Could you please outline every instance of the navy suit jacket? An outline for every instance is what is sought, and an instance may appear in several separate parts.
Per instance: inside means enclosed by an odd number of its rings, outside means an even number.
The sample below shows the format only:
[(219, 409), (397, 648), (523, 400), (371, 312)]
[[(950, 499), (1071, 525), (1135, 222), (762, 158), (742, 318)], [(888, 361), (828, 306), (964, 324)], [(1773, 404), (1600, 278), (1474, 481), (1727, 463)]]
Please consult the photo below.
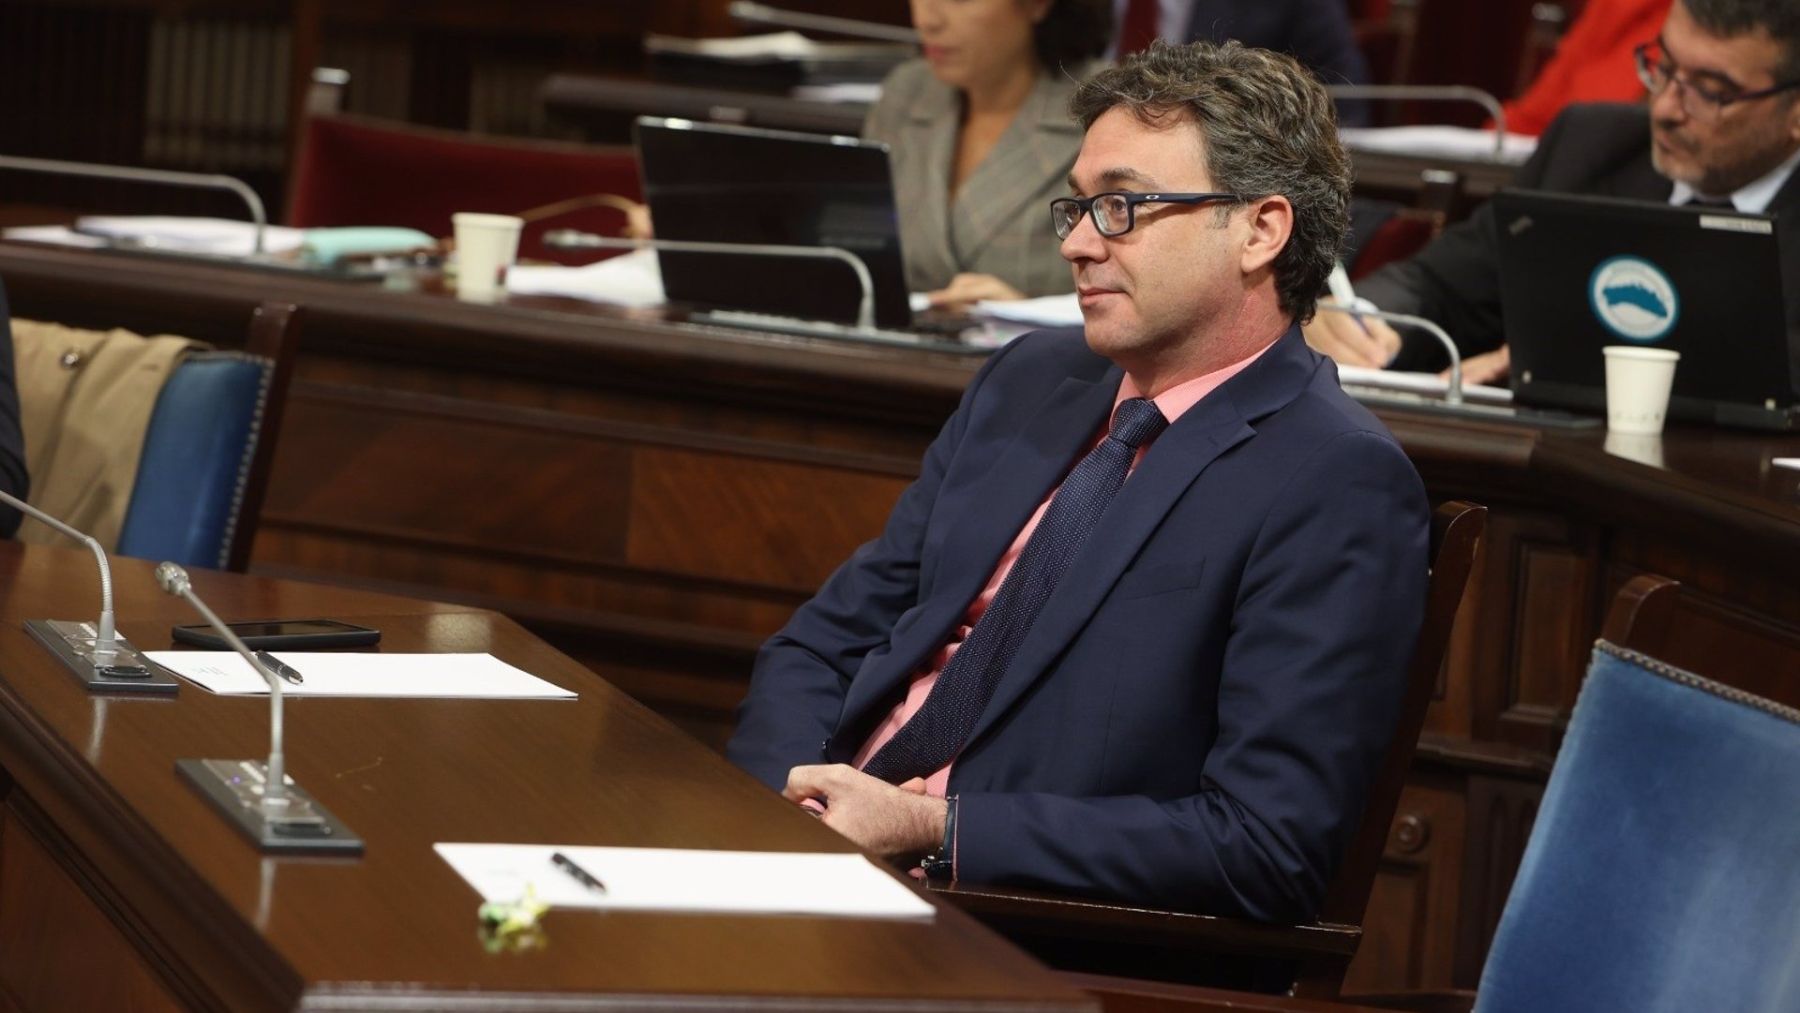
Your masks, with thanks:
[[(1050, 598), (950, 772), (950, 792), (960, 796), (955, 861), (959, 880), (1045, 888), (1179, 908), (1283, 920), (1310, 917), (1357, 822), (1371, 775), (1390, 736), (1424, 603), (1428, 513), (1419, 477), (1385, 428), (1340, 390), (1334, 365), (1307, 348), (1295, 327), (1253, 364), (1189, 410), (1155, 440)], [(1025, 522), (1107, 423), (1122, 372), (1088, 349), (1079, 328), (1030, 334), (997, 353), (973, 381), (878, 538), (860, 548), (762, 649), (728, 756), (773, 788), (799, 763), (847, 762), (958, 623)]]
[[(22, 499), (28, 498), (29, 484), (25, 459), (19, 400), (15, 382), (16, 366), (10, 326), (10, 315), (4, 288), (0, 285), (0, 488)], [(0, 505), (0, 537), (10, 537), (15, 533), (23, 516), (11, 507)]]

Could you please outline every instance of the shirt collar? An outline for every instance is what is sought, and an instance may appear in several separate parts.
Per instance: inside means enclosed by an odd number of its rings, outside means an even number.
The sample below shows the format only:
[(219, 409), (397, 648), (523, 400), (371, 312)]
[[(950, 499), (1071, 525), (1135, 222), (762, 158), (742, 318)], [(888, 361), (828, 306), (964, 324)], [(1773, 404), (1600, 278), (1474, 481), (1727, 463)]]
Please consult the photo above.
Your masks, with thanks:
[[(1764, 214), (1775, 197), (1800, 162), (1800, 149), (1796, 149), (1788, 158), (1770, 172), (1733, 192), (1729, 197), (1735, 210), (1747, 214)], [(1700, 194), (1693, 188), (1684, 182), (1674, 181), (1669, 200), (1670, 205), (1681, 206)]]
[[(1184, 413), (1212, 392), (1252, 364), (1278, 343), (1278, 338), (1247, 357), (1213, 371), (1175, 385), (1151, 400), (1171, 425)], [(1115, 398), (1114, 410), (1126, 399), (1144, 396), (1128, 373), (1121, 380), (1119, 391)]]

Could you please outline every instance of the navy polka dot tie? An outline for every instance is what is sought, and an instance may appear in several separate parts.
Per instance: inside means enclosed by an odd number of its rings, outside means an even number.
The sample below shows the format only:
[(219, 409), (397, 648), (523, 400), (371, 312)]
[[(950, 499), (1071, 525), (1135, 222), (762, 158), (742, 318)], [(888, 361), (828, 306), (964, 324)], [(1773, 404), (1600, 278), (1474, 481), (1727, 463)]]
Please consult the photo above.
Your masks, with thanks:
[(933, 773), (954, 758), (962, 748), (1006, 670), (1068, 566), (1095, 527), (1125, 479), (1139, 447), (1156, 437), (1168, 423), (1151, 400), (1135, 398), (1123, 401), (1115, 411), (1109, 434), (1070, 471), (987, 609), (939, 677), (919, 710), (864, 766), (866, 772), (894, 784)]

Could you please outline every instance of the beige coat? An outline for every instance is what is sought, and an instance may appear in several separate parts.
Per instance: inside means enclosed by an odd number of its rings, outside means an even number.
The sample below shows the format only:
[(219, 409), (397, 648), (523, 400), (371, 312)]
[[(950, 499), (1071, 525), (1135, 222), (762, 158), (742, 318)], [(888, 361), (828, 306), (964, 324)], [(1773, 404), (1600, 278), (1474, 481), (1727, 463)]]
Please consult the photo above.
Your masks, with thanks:
[[(32, 476), (32, 505), (90, 534), (109, 549), (117, 545), (151, 414), (165, 381), (188, 349), (205, 346), (185, 338), (161, 336), (147, 338), (119, 329), (103, 332), (79, 330), (56, 324), (16, 319), (12, 322), (26, 461)], [(19, 541), (67, 545), (68, 539), (28, 516), (18, 531)]]
[(865, 121), (864, 136), (890, 146), (908, 288), (915, 292), (942, 288), (961, 272), (991, 273), (1031, 297), (1072, 292), (1072, 277), (1050, 225), (1049, 201), (1068, 194), (1066, 180), (1084, 135), (1067, 110), (1077, 83), (1067, 77), (1044, 75), (988, 156), (971, 173), (952, 202), (948, 197), (962, 103), (957, 90), (936, 80), (923, 60), (912, 60), (896, 68), (883, 83), (882, 96)]

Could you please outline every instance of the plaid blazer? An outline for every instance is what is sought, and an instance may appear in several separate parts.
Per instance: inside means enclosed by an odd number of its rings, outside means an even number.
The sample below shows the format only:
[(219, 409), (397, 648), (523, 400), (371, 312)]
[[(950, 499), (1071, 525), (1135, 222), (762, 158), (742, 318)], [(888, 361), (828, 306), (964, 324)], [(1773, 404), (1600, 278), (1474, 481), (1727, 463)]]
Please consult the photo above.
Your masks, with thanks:
[(961, 114), (959, 91), (936, 80), (923, 60), (911, 60), (896, 68), (883, 83), (882, 96), (867, 118), (863, 135), (890, 147), (908, 289), (923, 292), (944, 287), (959, 272), (991, 273), (1031, 297), (1072, 292), (1073, 280), (1050, 225), (1048, 201), (1067, 194), (1066, 177), (1077, 155), (1084, 133), (1067, 112), (1077, 82), (1061, 74), (1044, 74), (991, 153), (979, 164), (951, 201), (949, 187)]

